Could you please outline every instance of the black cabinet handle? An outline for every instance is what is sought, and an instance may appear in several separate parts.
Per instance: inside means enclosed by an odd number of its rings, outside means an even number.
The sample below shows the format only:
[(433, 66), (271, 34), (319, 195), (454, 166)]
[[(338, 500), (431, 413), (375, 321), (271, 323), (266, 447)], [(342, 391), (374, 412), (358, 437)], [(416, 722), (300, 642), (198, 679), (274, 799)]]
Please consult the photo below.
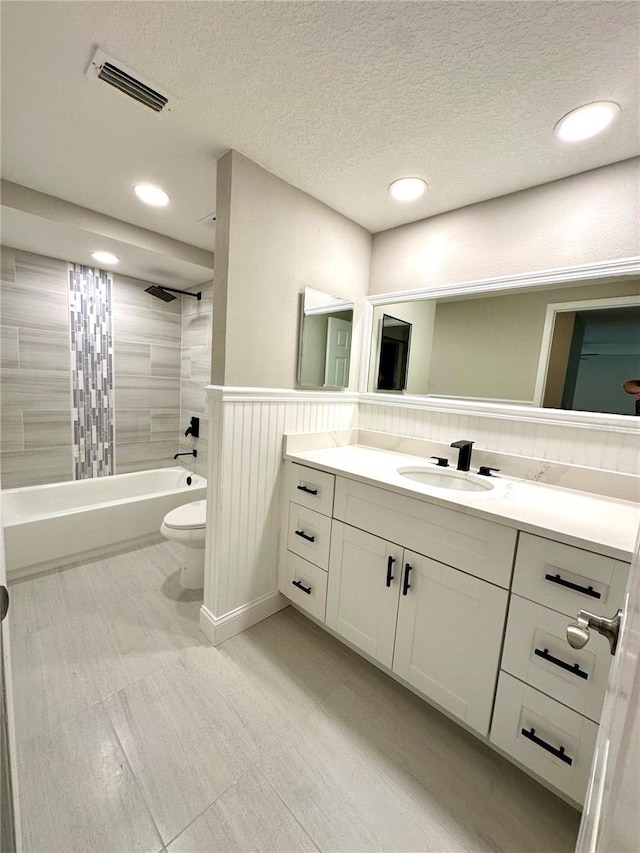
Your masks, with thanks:
[(315, 540), (315, 536), (310, 536), (308, 535), (303, 531), (296, 530), (294, 534), (310, 542), (314, 542)]
[(386, 586), (389, 587), (391, 586), (391, 581), (395, 578), (392, 574), (392, 567), (396, 559), (389, 555), (387, 565)]
[(297, 580), (293, 580), (291, 584), (297, 587), (307, 594), (311, 594), (313, 588), (309, 587), (305, 587), (301, 582)]
[(545, 579), (551, 582), (576, 591), (600, 600), (601, 596), (601, 593), (594, 590), (592, 586), (586, 587), (579, 585), (564, 579), (559, 574), (553, 575), (547, 573), (545, 575)]
[(305, 485), (298, 485), (297, 488), (299, 490), (309, 494), (314, 495), (314, 496), (318, 494), (318, 490), (316, 489), (311, 489), (309, 488)]
[(537, 736), (536, 735), (533, 726), (529, 732), (523, 728), (521, 734), (548, 752), (561, 760), (570, 766), (572, 765), (573, 759), (565, 754), (564, 747), (556, 748)]
[(409, 583), (409, 574), (413, 568), (409, 563), (405, 563), (405, 572), (402, 593), (405, 597), (408, 593), (408, 590), (412, 587)]
[(545, 660), (583, 679), (587, 680), (589, 676), (587, 672), (580, 669), (579, 663), (570, 664), (560, 659), (555, 657), (549, 653), (548, 649), (541, 650), (536, 648), (534, 651), (535, 655), (539, 656)]

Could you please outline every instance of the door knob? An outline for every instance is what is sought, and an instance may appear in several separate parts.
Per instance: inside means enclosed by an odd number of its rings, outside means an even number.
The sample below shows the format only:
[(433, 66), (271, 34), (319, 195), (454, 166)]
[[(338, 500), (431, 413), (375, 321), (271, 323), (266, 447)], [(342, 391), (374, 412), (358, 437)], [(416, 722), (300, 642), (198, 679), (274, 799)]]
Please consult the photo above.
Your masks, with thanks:
[(611, 655), (615, 654), (618, 640), (622, 614), (622, 610), (618, 610), (612, 618), (601, 617), (579, 609), (576, 622), (568, 625), (566, 630), (567, 640), (572, 648), (579, 649), (584, 648), (590, 637), (590, 629), (594, 629), (609, 640)]

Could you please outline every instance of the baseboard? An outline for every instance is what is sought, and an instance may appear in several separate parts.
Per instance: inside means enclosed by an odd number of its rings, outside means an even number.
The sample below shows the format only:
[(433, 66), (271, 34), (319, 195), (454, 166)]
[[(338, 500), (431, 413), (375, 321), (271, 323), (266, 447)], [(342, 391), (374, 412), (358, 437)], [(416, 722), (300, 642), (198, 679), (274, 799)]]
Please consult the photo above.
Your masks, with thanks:
[(141, 548), (164, 541), (164, 537), (158, 533), (119, 542), (98, 548), (89, 550), (29, 566), (24, 566), (14, 569), (7, 570), (8, 580), (13, 582), (33, 576), (48, 573), (63, 568), (68, 568)]
[(291, 602), (277, 590), (249, 603), (241, 606), (219, 617), (214, 616), (206, 606), (202, 605), (200, 609), (199, 625), (200, 629), (214, 646), (220, 644), (288, 606)]

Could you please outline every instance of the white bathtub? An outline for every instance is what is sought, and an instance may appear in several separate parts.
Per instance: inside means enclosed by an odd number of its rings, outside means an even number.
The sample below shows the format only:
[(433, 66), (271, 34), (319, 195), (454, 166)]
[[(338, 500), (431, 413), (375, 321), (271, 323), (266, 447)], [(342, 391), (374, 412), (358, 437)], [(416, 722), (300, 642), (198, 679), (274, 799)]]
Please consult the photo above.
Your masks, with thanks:
[(1, 494), (7, 569), (14, 577), (115, 551), (160, 536), (159, 529), (165, 514), (172, 509), (185, 503), (206, 498), (206, 480), (180, 467), (171, 467), (85, 480), (4, 490)]

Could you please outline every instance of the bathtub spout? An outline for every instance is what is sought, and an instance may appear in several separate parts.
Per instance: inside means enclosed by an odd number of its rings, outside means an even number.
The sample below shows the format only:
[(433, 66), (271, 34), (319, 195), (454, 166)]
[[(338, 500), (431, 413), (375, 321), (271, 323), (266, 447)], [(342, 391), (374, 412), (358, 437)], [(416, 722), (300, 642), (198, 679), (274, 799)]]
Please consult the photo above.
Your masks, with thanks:
[(183, 456), (190, 456), (197, 457), (197, 451), (198, 450), (194, 449), (193, 450), (188, 452), (176, 453), (173, 458), (175, 461), (178, 457)]

